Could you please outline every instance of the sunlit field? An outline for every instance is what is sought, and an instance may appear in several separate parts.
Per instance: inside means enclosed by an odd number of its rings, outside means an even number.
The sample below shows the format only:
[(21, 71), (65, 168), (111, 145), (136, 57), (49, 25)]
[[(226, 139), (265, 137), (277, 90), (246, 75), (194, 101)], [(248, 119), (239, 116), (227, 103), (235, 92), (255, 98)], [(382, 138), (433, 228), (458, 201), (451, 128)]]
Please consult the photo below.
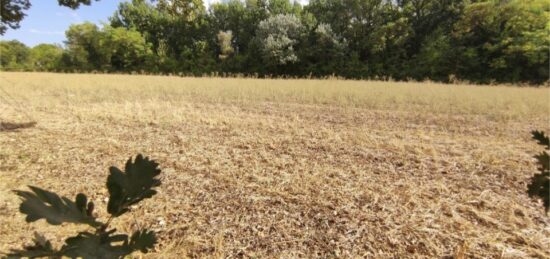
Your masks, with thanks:
[(9, 123), (37, 122), (33, 128), (0, 131), (0, 252), (31, 242), (33, 230), (44, 233), (59, 245), (67, 234), (75, 234), (76, 227), (68, 225), (60, 230), (41, 221), (27, 225), (18, 209), (19, 199), (11, 190), (33, 185), (73, 197), (79, 192), (87, 193), (96, 203), (99, 214), (103, 215), (108, 195), (105, 183), (109, 165), (122, 166), (129, 157), (141, 153), (158, 161), (163, 171), (158, 195), (146, 201), (116, 223), (116, 229), (126, 232), (147, 226), (157, 232), (160, 244), (146, 258), (220, 257), (295, 258), (303, 257), (386, 258), (550, 258), (550, 220), (545, 214), (542, 204), (530, 199), (526, 193), (528, 179), (537, 171), (533, 156), (541, 150), (529, 135), (532, 129), (550, 131), (549, 88), (497, 86), (444, 85), (432, 83), (402, 83), (378, 81), (187, 78), (162, 76), (22, 73), (4, 73), (0, 74), (0, 122)]

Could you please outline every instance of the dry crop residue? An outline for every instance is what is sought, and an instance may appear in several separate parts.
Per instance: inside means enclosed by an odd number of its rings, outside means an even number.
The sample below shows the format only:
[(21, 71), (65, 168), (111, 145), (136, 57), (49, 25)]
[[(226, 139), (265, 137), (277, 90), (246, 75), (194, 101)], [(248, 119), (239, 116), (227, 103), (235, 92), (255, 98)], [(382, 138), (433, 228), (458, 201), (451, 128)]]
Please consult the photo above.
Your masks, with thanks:
[[(104, 184), (110, 164), (120, 166), (131, 156), (141, 152), (158, 161), (164, 171), (159, 195), (145, 202), (116, 226), (121, 231), (136, 229), (139, 222), (157, 231), (161, 242), (150, 258), (213, 257), (318, 257), (429, 258), (447, 256), (522, 258), (550, 258), (550, 223), (541, 206), (527, 197), (526, 184), (536, 167), (531, 156), (538, 150), (528, 131), (536, 128), (548, 131), (547, 89), (524, 89), (509, 87), (450, 86), (349, 81), (272, 80), (127, 76), (0, 73), (0, 85), (17, 101), (11, 104), (0, 102), (0, 120), (17, 123), (25, 120), (22, 110), (38, 122), (36, 127), (0, 133), (0, 252), (31, 241), (33, 231), (40, 231), (60, 245), (62, 235), (75, 232), (70, 225), (60, 233), (43, 223), (26, 224), (17, 209), (18, 199), (9, 190), (35, 185), (72, 197), (79, 192), (87, 193), (104, 210), (107, 194)], [(445, 93), (445, 88), (464, 98), (462, 102)], [(262, 91), (262, 84), (281, 85), (281, 90), (268, 86)], [(314, 83), (331, 94), (315, 91)], [(371, 99), (369, 92), (379, 97)]]

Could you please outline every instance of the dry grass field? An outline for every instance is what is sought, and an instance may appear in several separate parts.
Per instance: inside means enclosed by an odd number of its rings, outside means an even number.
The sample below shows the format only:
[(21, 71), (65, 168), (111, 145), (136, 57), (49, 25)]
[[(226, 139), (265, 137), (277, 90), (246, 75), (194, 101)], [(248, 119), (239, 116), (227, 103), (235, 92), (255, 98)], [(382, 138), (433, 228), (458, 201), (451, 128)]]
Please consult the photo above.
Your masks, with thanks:
[(243, 258), (365, 258), (550, 258), (550, 221), (541, 204), (533, 201), (526, 194), (527, 180), (537, 170), (532, 156), (541, 150), (529, 137), (532, 129), (550, 130), (549, 88), (533, 88), (330, 80), (283, 80), (192, 78), (116, 75), (74, 75), (39, 73), (0, 73), (0, 85), (7, 93), (0, 92), (0, 123), (37, 121), (33, 128), (0, 131), (0, 251), (5, 252), (31, 240), (33, 231), (39, 231), (59, 243), (65, 234), (74, 233), (76, 227), (68, 225), (62, 229), (48, 226), (44, 221), (27, 225), (18, 210), (19, 199), (10, 190), (35, 185), (72, 197), (79, 192), (89, 194), (102, 214), (108, 193), (104, 185), (110, 165), (121, 166), (131, 156), (142, 153), (158, 161), (163, 169), (161, 192), (118, 221), (117, 229), (125, 231), (147, 226), (158, 232), (160, 243), (153, 254), (147, 254), (145, 258)]

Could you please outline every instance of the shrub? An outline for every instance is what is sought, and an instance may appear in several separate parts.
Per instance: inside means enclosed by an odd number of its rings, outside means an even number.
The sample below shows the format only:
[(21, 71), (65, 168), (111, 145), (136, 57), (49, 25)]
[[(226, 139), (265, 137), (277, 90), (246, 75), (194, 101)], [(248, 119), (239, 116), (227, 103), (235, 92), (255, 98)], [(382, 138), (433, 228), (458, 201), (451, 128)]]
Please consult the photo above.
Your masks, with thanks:
[(539, 154), (535, 156), (539, 165), (538, 170), (540, 171), (531, 178), (531, 182), (528, 186), (528, 193), (530, 197), (535, 198), (540, 198), (543, 202), (546, 212), (548, 212), (550, 205), (550, 158), (547, 150), (550, 150), (550, 141), (548, 136), (545, 136), (544, 132), (538, 131), (532, 131), (533, 138), (539, 143), (537, 144), (544, 146), (544, 150)]
[(66, 223), (82, 224), (90, 226), (90, 231), (81, 232), (77, 235), (66, 239), (64, 245), (59, 249), (54, 249), (50, 241), (40, 234), (35, 233), (34, 244), (20, 249), (13, 249), (7, 257), (12, 258), (28, 257), (32, 258), (39, 257), (58, 258), (62, 257), (79, 258), (122, 258), (138, 250), (146, 254), (154, 247), (156, 240), (155, 233), (146, 229), (134, 232), (130, 237), (125, 234), (117, 234), (115, 229), (110, 229), (109, 226), (112, 220), (130, 211), (130, 206), (156, 194), (155, 188), (162, 184), (158, 178), (161, 171), (156, 162), (139, 154), (133, 162), (131, 158), (127, 161), (124, 172), (115, 167), (110, 167), (110, 174), (107, 179), (107, 188), (110, 196), (107, 206), (107, 210), (110, 216), (106, 222), (101, 221), (94, 215), (94, 203), (88, 200), (85, 194), (80, 193), (75, 197), (74, 201), (34, 186), (29, 186), (31, 191), (24, 191), (18, 190), (14, 192), (23, 199), (19, 209), (25, 216), (28, 223), (43, 219), (51, 225), (60, 225)]

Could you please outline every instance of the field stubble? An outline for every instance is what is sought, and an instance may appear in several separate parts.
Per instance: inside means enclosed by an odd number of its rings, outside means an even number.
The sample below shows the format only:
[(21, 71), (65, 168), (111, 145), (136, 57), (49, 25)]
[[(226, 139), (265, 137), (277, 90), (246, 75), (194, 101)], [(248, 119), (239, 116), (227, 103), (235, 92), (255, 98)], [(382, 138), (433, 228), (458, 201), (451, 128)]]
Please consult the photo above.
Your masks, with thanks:
[(60, 244), (62, 234), (73, 233), (73, 226), (67, 226), (60, 233), (43, 222), (28, 224), (17, 210), (19, 200), (9, 190), (35, 185), (73, 197), (78, 192), (87, 193), (101, 208), (106, 203), (107, 191), (104, 185), (108, 166), (120, 165), (133, 154), (142, 153), (158, 161), (164, 171), (159, 195), (135, 208), (136, 219), (128, 217), (115, 227), (123, 231), (138, 228), (136, 221), (156, 230), (161, 240), (156, 253), (146, 256), (171, 258), (190, 257), (321, 257), (426, 258), (452, 256), (507, 258), (550, 258), (550, 222), (541, 205), (529, 199), (525, 192), (528, 179), (537, 170), (531, 156), (539, 149), (529, 138), (531, 129), (548, 130), (550, 96), (547, 88), (529, 88), (328, 80), (281, 80), (194, 78), (109, 75), (74, 75), (35, 73), (0, 73), (0, 85), (7, 93), (0, 101), (0, 121), (9, 122), (38, 121), (34, 128), (0, 132), (0, 252), (30, 241), (33, 230), (42, 232)]

